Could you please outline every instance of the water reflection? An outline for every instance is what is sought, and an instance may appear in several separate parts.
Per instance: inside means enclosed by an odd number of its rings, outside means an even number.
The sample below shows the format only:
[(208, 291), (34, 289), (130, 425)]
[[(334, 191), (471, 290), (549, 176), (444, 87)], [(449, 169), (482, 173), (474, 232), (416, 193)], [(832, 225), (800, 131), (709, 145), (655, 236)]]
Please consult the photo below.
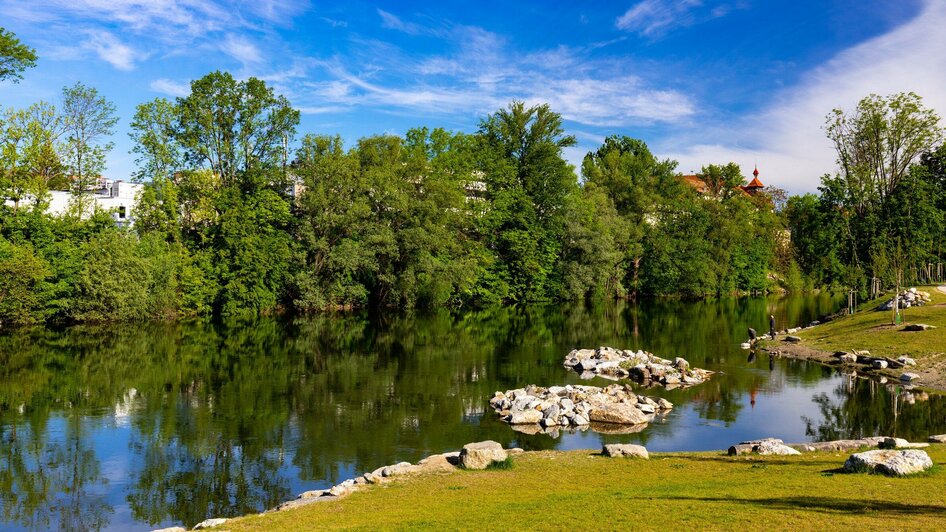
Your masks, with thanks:
[[(887, 434), (913, 438), (944, 430), (944, 403), (937, 396), (924, 401), (862, 381), (852, 383), (821, 366), (757, 355), (748, 359), (739, 348), (747, 327), (764, 328), (773, 313), (781, 326), (805, 322), (835, 309), (839, 301), (826, 295), (817, 297), (732, 299), (691, 303), (676, 301), (506, 308), (463, 314), (326, 316), (219, 324), (157, 324), (22, 331), (0, 337), (0, 528), (121, 529), (193, 524), (207, 517), (230, 516), (270, 507), (303, 490), (327, 486), (363, 470), (460, 447), (463, 443), (486, 438), (531, 449), (594, 447), (605, 441), (635, 441), (655, 450), (719, 449), (745, 437), (776, 436), (796, 440)], [(546, 385), (578, 382), (578, 376), (562, 367), (563, 355), (573, 348), (603, 345), (645, 349), (663, 357), (685, 356), (693, 365), (719, 372), (707, 383), (685, 390), (649, 389), (646, 394), (663, 396), (678, 405), (668, 417), (635, 434), (562, 433), (559, 438), (513, 431), (496, 417), (485, 402), (494, 392), (533, 383)]]

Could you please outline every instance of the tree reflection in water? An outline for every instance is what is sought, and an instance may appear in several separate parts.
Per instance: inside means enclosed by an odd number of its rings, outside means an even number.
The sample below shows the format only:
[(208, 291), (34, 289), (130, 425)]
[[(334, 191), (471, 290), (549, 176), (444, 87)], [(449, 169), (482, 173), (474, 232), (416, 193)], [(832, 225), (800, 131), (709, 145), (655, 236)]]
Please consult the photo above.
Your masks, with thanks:
[[(837, 298), (821, 297), (766, 298), (572, 305), (521, 306), (455, 314), (340, 314), (291, 319), (268, 318), (233, 323), (141, 324), (20, 331), (0, 336), (0, 527), (95, 529), (110, 526), (143, 528), (182, 523), (189, 526), (207, 517), (235, 515), (271, 507), (302, 489), (323, 487), (378, 466), (457, 448), (465, 442), (487, 439), (531, 449), (557, 448), (563, 440), (515, 432), (485, 409), (492, 392), (525, 385), (579, 382), (578, 376), (562, 368), (562, 358), (571, 348), (612, 345), (687, 358), (693, 365), (720, 371), (709, 383), (689, 389), (647, 391), (673, 401), (681, 411), (736, 428), (753, 396), (778, 398), (785, 388), (815, 386), (832, 376), (829, 369), (796, 361), (781, 361), (771, 373), (765, 356), (750, 362), (739, 348), (747, 326), (764, 328), (771, 313), (782, 323), (800, 323), (835, 309)], [(850, 392), (842, 389), (839, 402), (818, 398), (823, 419), (810, 422), (809, 429), (816, 437), (841, 432), (920, 433), (933, 426), (931, 411), (942, 417), (942, 401), (903, 406), (893, 422), (888, 397), (859, 383)], [(673, 439), (674, 421), (653, 424), (640, 434), (601, 436), (601, 441)], [(784, 409), (810, 408), (810, 393), (803, 404), (784, 404)]]

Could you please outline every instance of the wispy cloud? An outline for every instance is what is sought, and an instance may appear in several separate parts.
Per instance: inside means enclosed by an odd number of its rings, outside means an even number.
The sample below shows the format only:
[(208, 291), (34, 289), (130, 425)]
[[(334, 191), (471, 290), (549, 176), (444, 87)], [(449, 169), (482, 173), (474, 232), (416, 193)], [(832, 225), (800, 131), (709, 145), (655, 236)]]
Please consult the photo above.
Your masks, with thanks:
[(111, 33), (102, 31), (95, 32), (89, 31), (87, 40), (83, 43), (83, 47), (93, 51), (97, 54), (100, 59), (107, 62), (119, 70), (129, 71), (134, 69), (135, 62), (146, 57), (145, 53), (136, 50), (130, 46), (122, 42)]
[(646, 37), (659, 37), (677, 28), (690, 26), (705, 21), (725, 16), (736, 6), (726, 3), (709, 6), (702, 0), (642, 0), (631, 7), (622, 15), (616, 19), (615, 26), (619, 29), (640, 34)]
[(187, 96), (190, 92), (190, 85), (186, 83), (175, 82), (175, 81), (165, 78), (161, 78), (152, 81), (149, 86), (153, 91), (176, 97), (182, 97)]
[(257, 47), (244, 36), (229, 34), (220, 44), (220, 49), (229, 56), (239, 61), (245, 65), (258, 63), (263, 60), (263, 55)]
[(382, 27), (399, 31), (412, 35), (417, 35), (424, 32), (424, 28), (416, 23), (405, 22), (399, 17), (391, 13), (378, 8), (377, 12), (382, 21)]
[(822, 129), (826, 114), (835, 107), (850, 108), (869, 93), (888, 94), (911, 90), (924, 97), (924, 103), (946, 117), (946, 56), (942, 52), (946, 47), (946, 34), (939, 30), (946, 25), (946, 4), (935, 0), (928, 0), (919, 16), (887, 33), (842, 51), (829, 61), (807, 73), (797, 85), (776, 95), (772, 106), (735, 120), (724, 130), (714, 131), (712, 136), (684, 143), (673, 139), (664, 142), (665, 153), (681, 161), (681, 170), (698, 169), (702, 164), (733, 160), (748, 169), (758, 161), (764, 182), (770, 181), (793, 192), (814, 191), (822, 174), (832, 172), (836, 167), (833, 149)]

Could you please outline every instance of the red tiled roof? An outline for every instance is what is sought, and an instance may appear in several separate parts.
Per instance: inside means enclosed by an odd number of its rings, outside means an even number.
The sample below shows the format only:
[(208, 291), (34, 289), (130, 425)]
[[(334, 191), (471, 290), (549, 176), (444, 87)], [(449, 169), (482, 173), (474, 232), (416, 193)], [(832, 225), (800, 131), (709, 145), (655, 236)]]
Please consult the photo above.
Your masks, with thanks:
[(708, 187), (704, 180), (697, 175), (691, 175), (681, 175), (680, 177), (685, 183), (689, 185), (700, 194), (706, 194), (708, 191)]
[(764, 186), (757, 176), (753, 178), (753, 179), (749, 184), (744, 187), (746, 188), (764, 188)]

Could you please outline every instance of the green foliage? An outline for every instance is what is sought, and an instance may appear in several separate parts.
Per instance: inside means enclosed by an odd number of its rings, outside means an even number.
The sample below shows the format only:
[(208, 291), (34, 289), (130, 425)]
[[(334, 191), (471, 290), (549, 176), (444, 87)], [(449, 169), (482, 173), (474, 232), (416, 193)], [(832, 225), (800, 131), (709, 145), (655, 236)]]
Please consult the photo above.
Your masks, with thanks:
[(15, 83), (22, 79), (22, 72), (28, 68), (35, 67), (37, 56), (34, 49), (22, 43), (13, 32), (8, 31), (0, 26), (0, 81), (11, 80)]
[[(32, 253), (44, 277), (35, 281), (46, 289), (31, 320), (110, 320), (211, 314), (232, 315), (372, 307), (422, 308), (486, 306), (513, 302), (667, 295), (704, 296), (768, 291), (779, 285), (795, 292), (817, 286), (862, 286), (871, 275), (890, 283), (905, 269), (941, 259), (946, 220), (946, 150), (932, 146), (941, 136), (935, 117), (914, 94), (866, 98), (851, 115), (836, 111), (826, 128), (839, 149), (842, 174), (823, 178), (820, 194), (791, 197), (774, 188), (752, 196), (738, 188), (746, 180), (735, 163), (705, 165), (697, 177), (706, 185), (697, 191), (677, 174), (675, 161), (657, 159), (642, 140), (612, 135), (582, 160), (580, 182), (562, 153), (577, 141), (565, 132), (562, 117), (547, 106), (514, 102), (483, 119), (473, 135), (419, 127), (403, 135), (368, 136), (347, 147), (339, 136), (305, 135), (292, 158), (288, 151), (299, 121), (299, 112), (259, 78), (241, 81), (222, 71), (192, 81), (190, 94), (174, 101), (157, 99), (138, 106), (131, 123), (139, 180), (143, 182), (132, 233), (115, 232), (110, 217), (81, 204), (69, 220), (42, 216), (48, 191), (71, 181), (76, 193), (101, 172), (116, 118), (113, 105), (84, 84), (66, 88), (61, 110), (43, 103), (0, 116), (0, 191), (7, 202), (0, 210), (0, 233), (17, 251), (10, 268), (22, 268)], [(92, 279), (111, 273), (114, 282), (97, 285)]]
[(819, 284), (859, 288), (865, 294), (872, 277), (879, 279), (884, 286), (893, 286), (898, 278), (905, 283), (916, 283), (918, 270), (930, 262), (943, 262), (942, 244), (944, 223), (942, 172), (938, 162), (943, 131), (937, 113), (923, 106), (920, 96), (912, 93), (884, 96), (871, 95), (861, 100), (851, 114), (836, 108), (827, 118), (825, 128), (837, 151), (839, 174), (823, 176), (819, 197), (791, 198), (786, 208), (793, 235), (793, 242), (799, 266)]
[(49, 268), (44, 260), (36, 255), (28, 245), (15, 245), (0, 236), (0, 323), (25, 324), (44, 321), (46, 314), (44, 299), (48, 295), (49, 287), (46, 281), (50, 274)]

